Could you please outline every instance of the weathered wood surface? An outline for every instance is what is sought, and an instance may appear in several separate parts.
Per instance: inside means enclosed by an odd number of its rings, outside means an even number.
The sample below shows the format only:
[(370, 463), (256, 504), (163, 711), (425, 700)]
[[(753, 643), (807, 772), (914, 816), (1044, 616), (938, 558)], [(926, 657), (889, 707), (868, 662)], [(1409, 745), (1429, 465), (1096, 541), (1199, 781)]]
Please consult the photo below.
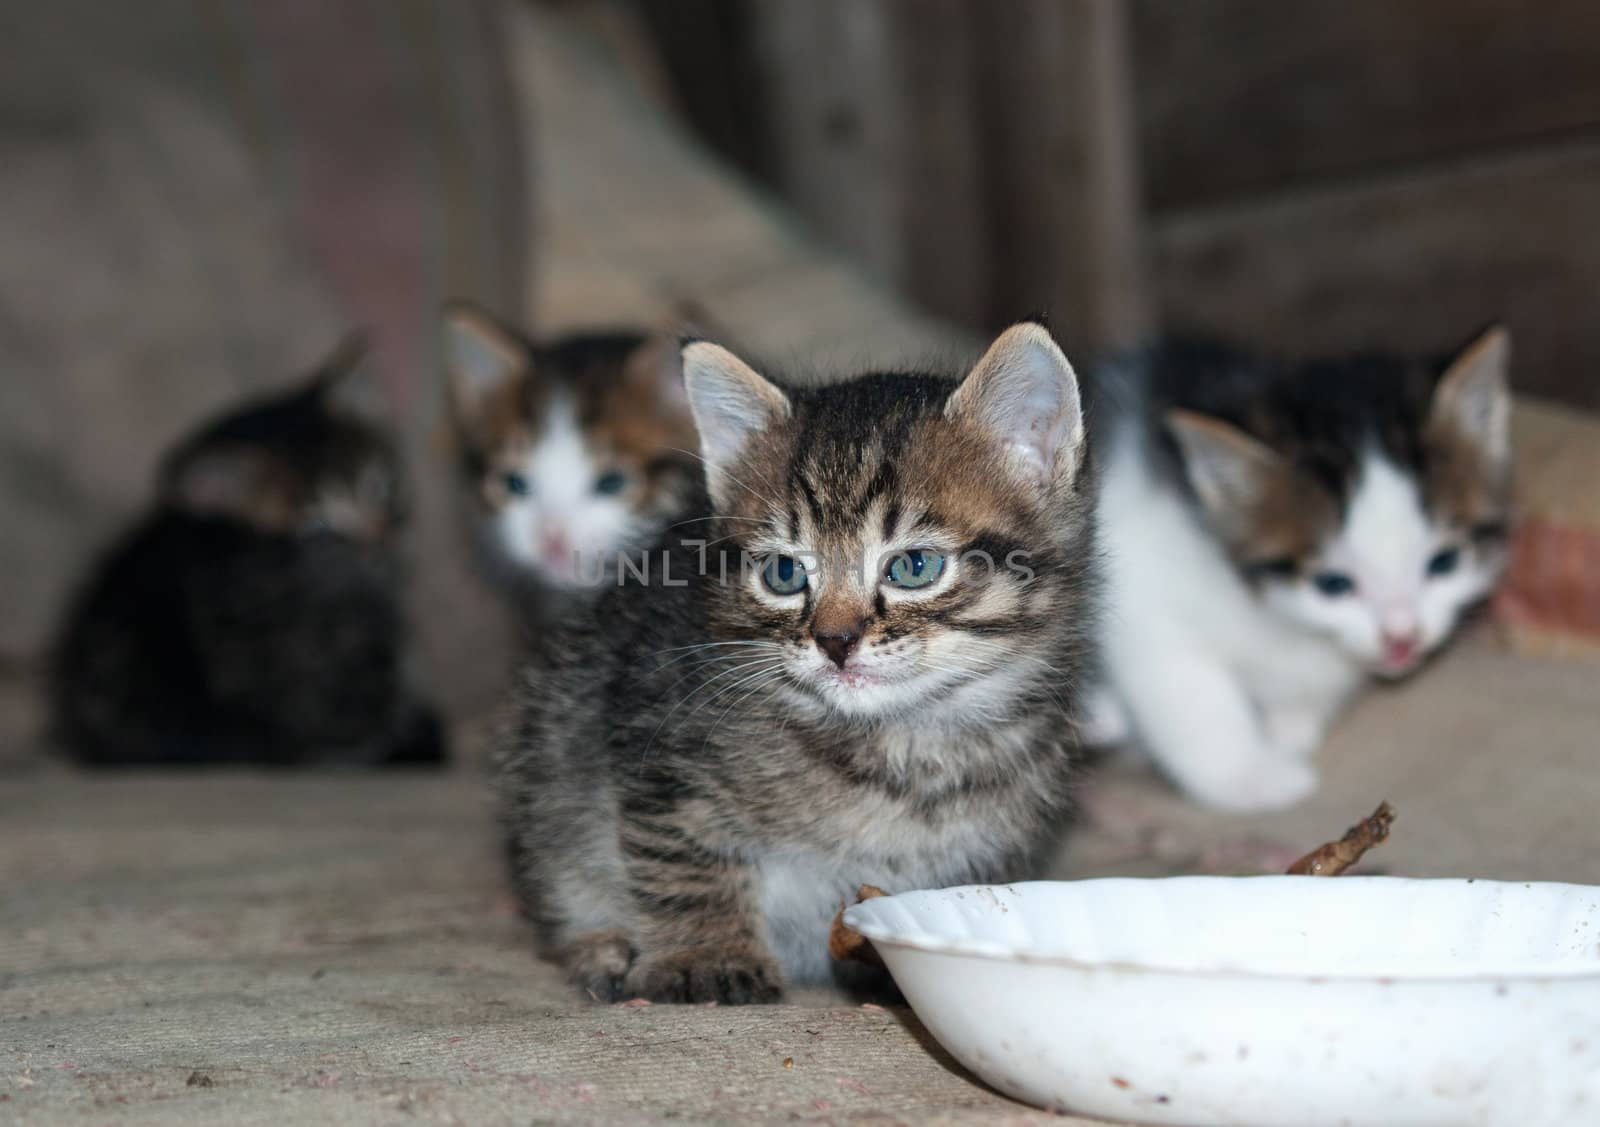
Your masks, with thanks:
[(1516, 342), (1512, 383), (1521, 390), (1600, 408), (1600, 141), (1511, 158), (1470, 162), (1417, 175), (1389, 177), (1352, 186), (1303, 192), (1240, 207), (1213, 209), (1159, 221), (1152, 228), (1153, 274), (1161, 313), (1168, 322), (1209, 327), (1302, 354), (1372, 345), (1421, 349), (1451, 348), (1491, 321), (1505, 320)]
[(1522, 144), (1565, 131), (1600, 127), (1600, 3), (1582, 0), (1262, 0), (1134, 0), (1132, 19), (1141, 147), (1149, 204), (1162, 210), (1499, 145)]
[(991, 327), (1034, 311), (1048, 311), (1071, 339), (1091, 347), (1133, 340), (1147, 325), (1138, 252), (1138, 192), (1123, 0), (1018, 0), (979, 6), (963, 0), (747, 0), (748, 27), (763, 83), (751, 111), (765, 118), (770, 178), (779, 192), (821, 236), (928, 309), (974, 326)]

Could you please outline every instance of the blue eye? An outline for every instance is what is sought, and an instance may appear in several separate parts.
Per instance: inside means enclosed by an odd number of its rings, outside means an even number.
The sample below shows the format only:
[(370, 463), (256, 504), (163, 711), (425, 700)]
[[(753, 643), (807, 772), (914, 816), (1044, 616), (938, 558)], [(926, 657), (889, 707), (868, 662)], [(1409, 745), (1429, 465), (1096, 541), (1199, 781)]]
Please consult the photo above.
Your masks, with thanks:
[(892, 586), (908, 589), (925, 588), (935, 582), (942, 573), (946, 561), (943, 555), (930, 549), (912, 549), (898, 554), (891, 559), (885, 575), (886, 582)]
[(770, 591), (779, 595), (792, 595), (803, 591), (808, 583), (808, 577), (802, 564), (793, 557), (785, 555), (775, 555), (768, 558), (762, 572), (763, 581)]
[(609, 471), (600, 475), (593, 486), (596, 493), (602, 495), (614, 495), (622, 492), (626, 487), (628, 483), (627, 477), (619, 471)]
[(1340, 597), (1354, 592), (1356, 585), (1353, 579), (1343, 573), (1329, 571), (1316, 574), (1312, 579), (1313, 585), (1323, 594), (1330, 597)]
[(519, 473), (511, 472), (503, 475), (502, 482), (507, 491), (516, 496), (525, 496), (530, 493), (531, 487), (526, 477)]
[(1427, 565), (1427, 574), (1432, 577), (1440, 577), (1448, 575), (1455, 571), (1460, 561), (1460, 550), (1457, 546), (1437, 551), (1430, 559)]

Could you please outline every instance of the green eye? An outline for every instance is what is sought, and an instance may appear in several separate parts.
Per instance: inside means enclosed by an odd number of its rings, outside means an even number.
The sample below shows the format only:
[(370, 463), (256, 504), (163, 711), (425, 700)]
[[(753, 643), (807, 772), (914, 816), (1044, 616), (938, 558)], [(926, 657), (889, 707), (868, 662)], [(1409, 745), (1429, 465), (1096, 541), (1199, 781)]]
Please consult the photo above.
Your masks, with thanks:
[(602, 495), (615, 495), (621, 493), (626, 487), (628, 483), (627, 477), (619, 471), (609, 471), (600, 475), (596, 481), (594, 487), (596, 493)]
[(792, 595), (803, 591), (808, 583), (808, 577), (802, 564), (793, 557), (785, 555), (776, 555), (768, 557), (762, 572), (763, 581), (770, 591), (779, 595)]
[(945, 563), (945, 556), (930, 549), (912, 549), (898, 554), (891, 559), (885, 574), (885, 581), (891, 586), (907, 589), (924, 588), (934, 583), (942, 573)]

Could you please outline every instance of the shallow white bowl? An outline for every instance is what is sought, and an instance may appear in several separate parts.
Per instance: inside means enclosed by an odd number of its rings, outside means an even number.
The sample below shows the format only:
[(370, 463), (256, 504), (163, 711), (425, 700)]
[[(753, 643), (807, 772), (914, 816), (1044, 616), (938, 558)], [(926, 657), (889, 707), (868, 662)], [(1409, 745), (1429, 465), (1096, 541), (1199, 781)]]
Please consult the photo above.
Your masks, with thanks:
[(1322, 1125), (1600, 1124), (1600, 887), (1371, 877), (1194, 877), (1027, 883), (915, 892), (866, 901), (847, 910), (845, 922), (871, 939), (921, 1021), (956, 1058), (1000, 1091), (1041, 1106), (1147, 1124)]

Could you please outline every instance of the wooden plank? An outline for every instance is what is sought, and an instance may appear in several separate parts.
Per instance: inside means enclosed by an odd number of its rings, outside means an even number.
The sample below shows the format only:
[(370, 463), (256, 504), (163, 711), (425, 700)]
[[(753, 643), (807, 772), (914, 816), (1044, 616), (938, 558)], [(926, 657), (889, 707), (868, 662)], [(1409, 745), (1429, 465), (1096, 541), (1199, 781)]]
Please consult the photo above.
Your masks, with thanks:
[(750, 0), (753, 45), (767, 82), (766, 128), (773, 141), (773, 176), (776, 189), (830, 245), (850, 253), (880, 280), (897, 281), (903, 276), (903, 247), (899, 224), (904, 138), (895, 76), (886, 61), (889, 30), (887, 7), (878, 0), (818, 0), (797, 4), (789, 0)]
[(1114, 345), (1136, 337), (1147, 324), (1138, 250), (1139, 208), (1128, 72), (1125, 0), (1014, 0), (984, 9), (956, 0), (830, 0), (799, 5), (783, 0), (753, 0), (751, 27), (761, 48), (778, 189), (823, 236), (927, 309), (969, 325), (988, 328), (1033, 311), (1048, 310), (1072, 342), (1087, 347)]
[(1596, 201), (1600, 201), (1600, 142), (1571, 144), (1517, 157), (1481, 160), (1423, 174), (1389, 176), (1361, 185), (1302, 193), (1266, 202), (1169, 217), (1153, 227), (1154, 284), (1165, 323), (1215, 329), (1300, 354), (1375, 346), (1408, 349), (1444, 349), (1460, 343), (1476, 329), (1498, 319), (1510, 324), (1515, 339), (1514, 385), (1520, 389), (1600, 409), (1600, 223), (1596, 223)]
[(991, 273), (990, 250), (986, 227), (985, 166), (978, 98), (974, 34), (985, 15), (963, 0), (873, 0), (886, 10), (888, 36), (883, 64), (894, 78), (893, 94), (901, 134), (897, 166), (889, 170), (894, 179), (900, 247), (899, 271), (892, 280), (912, 298), (934, 313), (968, 324), (982, 324), (987, 318)]
[(1524, 140), (1558, 131), (1600, 125), (1600, 4), (1587, 0), (1376, 0), (1135, 0), (1133, 34), (1139, 97), (1139, 134), (1150, 204), (1159, 211), (1341, 174)]
[(855, 256), (878, 278), (897, 287), (934, 312), (965, 321), (981, 320), (988, 278), (981, 177), (969, 26), (976, 14), (961, 0), (821, 0), (800, 5), (784, 0), (751, 0), (750, 30), (761, 62), (774, 185), (827, 242)]
[(995, 265), (989, 287), (989, 320), (992, 326), (1030, 312), (1047, 311), (1070, 351), (1095, 350), (1131, 343), (1147, 331), (1149, 320), (1140, 249), (1140, 206), (1128, 54), (1127, 7), (1123, 0), (1009, 0), (986, 8), (980, 26), (984, 51), (982, 82), (989, 233)]

